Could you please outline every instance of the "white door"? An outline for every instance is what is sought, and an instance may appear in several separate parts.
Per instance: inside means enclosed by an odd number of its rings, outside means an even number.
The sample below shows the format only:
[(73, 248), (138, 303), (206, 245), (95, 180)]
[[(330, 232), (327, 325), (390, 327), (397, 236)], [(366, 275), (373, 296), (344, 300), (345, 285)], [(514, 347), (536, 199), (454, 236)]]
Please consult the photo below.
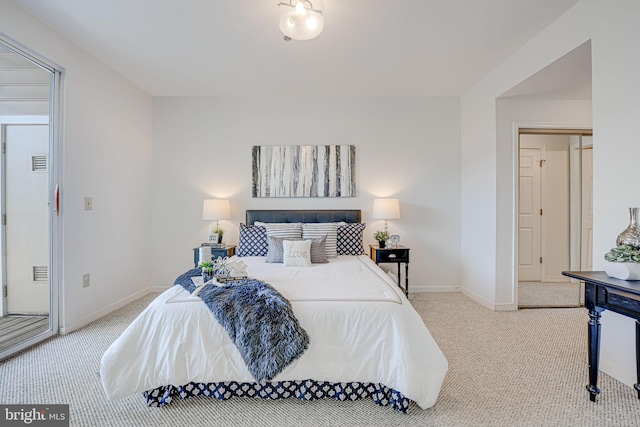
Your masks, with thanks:
[(541, 281), (541, 264), (540, 260), (541, 252), (540, 244), (541, 238), (541, 154), (539, 149), (521, 148), (520, 153), (519, 194), (518, 264), (518, 277), (520, 281)]
[(7, 314), (42, 314), (49, 313), (50, 302), (49, 295), (49, 221), (48, 217), (49, 149), (49, 125), (5, 125), (4, 183), (5, 245), (5, 276), (7, 291)]
[(583, 137), (583, 145), (591, 145), (582, 150), (582, 230), (581, 271), (593, 271), (593, 175), (593, 160), (592, 137)]

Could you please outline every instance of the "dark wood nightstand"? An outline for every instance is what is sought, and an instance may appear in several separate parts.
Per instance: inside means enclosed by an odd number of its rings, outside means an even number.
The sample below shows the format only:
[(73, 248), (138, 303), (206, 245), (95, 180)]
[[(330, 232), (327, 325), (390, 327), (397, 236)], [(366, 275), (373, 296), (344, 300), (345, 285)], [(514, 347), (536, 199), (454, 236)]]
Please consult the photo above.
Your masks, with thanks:
[(402, 283), (401, 276), (402, 276), (400, 263), (405, 263), (405, 284), (404, 288), (405, 294), (408, 298), (408, 286), (409, 288), (408, 276), (409, 254), (410, 248), (399, 245), (396, 247), (389, 247), (381, 248), (376, 245), (370, 245), (370, 257), (376, 264), (385, 263), (396, 263), (398, 267), (398, 286), (402, 288), (401, 283)]
[[(236, 245), (225, 245), (222, 247), (211, 247), (211, 262), (219, 257), (230, 257), (235, 255), (236, 251)], [(194, 267), (198, 267), (199, 263), (199, 247), (193, 249), (194, 257)], [(206, 246), (205, 244), (200, 246)]]

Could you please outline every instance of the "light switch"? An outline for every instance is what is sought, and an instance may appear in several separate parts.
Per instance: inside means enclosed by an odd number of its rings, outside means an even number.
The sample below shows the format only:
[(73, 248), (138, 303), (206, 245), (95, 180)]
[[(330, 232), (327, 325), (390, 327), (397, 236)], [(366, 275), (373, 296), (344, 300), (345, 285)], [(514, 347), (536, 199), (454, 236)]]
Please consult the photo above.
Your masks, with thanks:
[(92, 198), (90, 197), (85, 197), (84, 200), (84, 209), (87, 210), (92, 210)]

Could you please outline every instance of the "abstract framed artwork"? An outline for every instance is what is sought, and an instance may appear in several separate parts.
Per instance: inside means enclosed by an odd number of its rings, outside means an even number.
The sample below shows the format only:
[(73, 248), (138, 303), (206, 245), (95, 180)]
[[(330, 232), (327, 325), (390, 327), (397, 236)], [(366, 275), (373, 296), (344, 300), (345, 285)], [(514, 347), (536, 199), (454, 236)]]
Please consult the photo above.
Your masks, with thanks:
[(355, 145), (297, 145), (295, 146), (252, 146), (252, 196), (256, 198), (297, 197), (355, 197)]

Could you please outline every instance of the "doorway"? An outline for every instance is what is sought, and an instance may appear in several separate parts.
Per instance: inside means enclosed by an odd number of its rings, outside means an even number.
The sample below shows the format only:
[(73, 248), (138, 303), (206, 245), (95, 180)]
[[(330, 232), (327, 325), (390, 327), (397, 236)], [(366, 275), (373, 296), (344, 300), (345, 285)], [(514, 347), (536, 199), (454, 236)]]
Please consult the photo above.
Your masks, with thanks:
[(593, 232), (592, 193), (593, 172), (592, 163), (592, 138), (590, 130), (542, 129), (519, 129), (519, 154), (517, 232), (517, 246), (518, 308), (556, 307), (576, 307), (581, 305), (581, 283), (561, 275), (564, 270), (590, 270), (592, 263), (592, 237)]
[(58, 281), (60, 254), (59, 248), (58, 187), (58, 170), (54, 161), (59, 150), (57, 145), (61, 72), (25, 50), (0, 39), (0, 124), (1, 150), (0, 173), (0, 207), (2, 220), (0, 230), (0, 271), (2, 282), (0, 298), (0, 361), (53, 335), (58, 332)]

